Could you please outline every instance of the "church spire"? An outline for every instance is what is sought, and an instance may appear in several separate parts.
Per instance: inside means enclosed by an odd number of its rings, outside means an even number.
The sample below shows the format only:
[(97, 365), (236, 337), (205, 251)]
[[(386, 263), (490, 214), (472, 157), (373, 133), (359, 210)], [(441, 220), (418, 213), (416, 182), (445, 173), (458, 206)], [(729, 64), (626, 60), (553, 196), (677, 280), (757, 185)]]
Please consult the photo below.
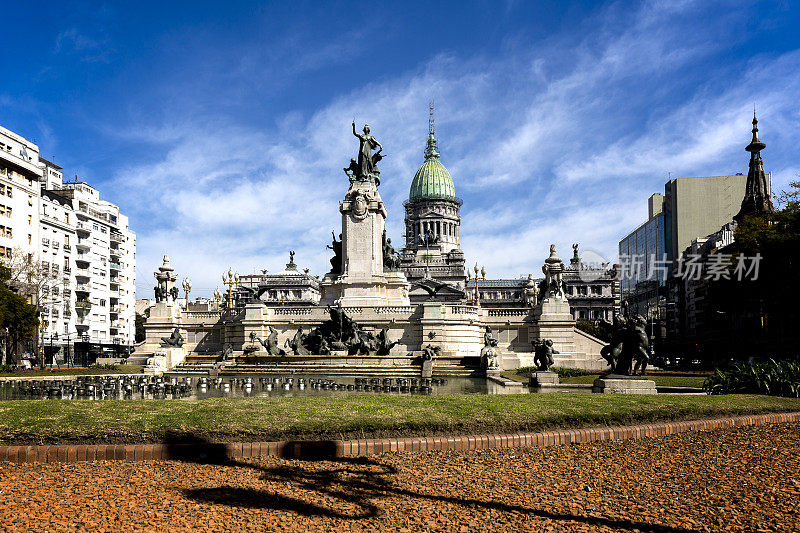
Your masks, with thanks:
[(429, 132), (426, 149), (424, 153), (426, 159), (434, 157), (438, 158), (439, 156), (437, 141), (435, 137), (434, 118), (434, 103), (432, 100), (429, 105)]
[(751, 143), (744, 149), (751, 154), (746, 185), (746, 191), (738, 214), (733, 218), (739, 223), (745, 215), (769, 213), (774, 212), (774, 207), (772, 203), (768, 189), (766, 176), (763, 167), (763, 163), (760, 152), (767, 146), (758, 137), (758, 122), (754, 108), (752, 138)]

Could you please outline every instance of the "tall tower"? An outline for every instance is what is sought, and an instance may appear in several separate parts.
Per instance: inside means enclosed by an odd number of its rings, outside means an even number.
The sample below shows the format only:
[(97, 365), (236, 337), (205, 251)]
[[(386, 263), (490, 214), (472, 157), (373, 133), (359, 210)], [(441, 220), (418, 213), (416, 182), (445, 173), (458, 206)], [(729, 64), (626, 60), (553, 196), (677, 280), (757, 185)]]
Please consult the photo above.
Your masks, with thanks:
[(767, 146), (759, 140), (756, 114), (754, 109), (752, 136), (751, 143), (744, 149), (751, 154), (746, 185), (746, 191), (739, 212), (733, 217), (738, 223), (747, 215), (756, 214), (771, 213), (775, 211), (771, 198), (760, 152)]
[(409, 198), (404, 204), (405, 210), (405, 246), (401, 258), (401, 267), (410, 282), (428, 277), (451, 283), (463, 289), (465, 280), (464, 257), (459, 241), (461, 200), (456, 197), (454, 183), (448, 171), (441, 162), (434, 128), (434, 105), (430, 102), (429, 130), (423, 163), (416, 173), (411, 184)]

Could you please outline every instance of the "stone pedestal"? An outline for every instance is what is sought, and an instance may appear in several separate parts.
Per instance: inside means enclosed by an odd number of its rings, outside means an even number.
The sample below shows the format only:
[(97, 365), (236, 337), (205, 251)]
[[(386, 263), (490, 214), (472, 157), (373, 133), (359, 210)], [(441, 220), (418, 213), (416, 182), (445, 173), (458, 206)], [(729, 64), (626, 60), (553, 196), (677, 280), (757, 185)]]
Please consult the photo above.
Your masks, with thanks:
[(144, 370), (144, 374), (156, 375), (161, 374), (166, 371), (173, 369), (184, 361), (186, 356), (186, 352), (184, 348), (180, 347), (162, 347), (157, 349), (152, 357), (148, 359), (147, 364)]
[(321, 305), (340, 305), (347, 307), (410, 306), (408, 294), (410, 285), (401, 271), (384, 271), (383, 256), (383, 233), (385, 228), (386, 208), (374, 183), (354, 181), (340, 204), (340, 210), (342, 217), (342, 256), (341, 275), (337, 276), (327, 274), (320, 283), (322, 291)]
[[(181, 322), (181, 310), (174, 302), (162, 301), (155, 304), (150, 310), (150, 315), (145, 324), (145, 331), (146, 337), (144, 345), (136, 350), (137, 352), (146, 353), (154, 353), (161, 349), (162, 341), (162, 337), (170, 337), (176, 327), (180, 328)], [(180, 331), (185, 340), (186, 331)]]
[(593, 385), (592, 392), (599, 393), (614, 394), (657, 394), (655, 382), (638, 376), (627, 376), (610, 374), (595, 380)]
[(560, 384), (559, 377), (555, 372), (549, 371), (536, 371), (531, 374), (529, 383), (531, 387), (555, 386)]
[(534, 310), (534, 322), (531, 327), (532, 339), (549, 339), (553, 341), (553, 348), (559, 352), (555, 357), (561, 359), (569, 357), (577, 352), (574, 339), (574, 329), (575, 321), (571, 315), (568, 300), (560, 298), (546, 298), (539, 307)]
[(421, 377), (423, 379), (430, 379), (432, 376), (433, 364), (433, 360), (423, 360), (422, 364)]

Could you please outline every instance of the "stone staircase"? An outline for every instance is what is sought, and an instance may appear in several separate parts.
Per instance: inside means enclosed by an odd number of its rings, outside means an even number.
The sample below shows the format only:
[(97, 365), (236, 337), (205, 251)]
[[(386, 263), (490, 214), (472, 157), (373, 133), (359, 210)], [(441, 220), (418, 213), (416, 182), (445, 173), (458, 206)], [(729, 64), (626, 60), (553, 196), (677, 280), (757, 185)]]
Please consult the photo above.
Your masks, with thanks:
[[(246, 356), (241, 352), (234, 352), (228, 361), (217, 363), (217, 355), (188, 354), (184, 363), (176, 367), (171, 373), (178, 374), (206, 374), (227, 375), (252, 374), (309, 374), (330, 376), (355, 375), (384, 376), (415, 376), (421, 373), (421, 364), (419, 356), (352, 356), (348, 355), (308, 356)], [(481, 377), (486, 374), (480, 367), (480, 357), (454, 357), (442, 356), (434, 361), (433, 373), (437, 376), (454, 376)]]

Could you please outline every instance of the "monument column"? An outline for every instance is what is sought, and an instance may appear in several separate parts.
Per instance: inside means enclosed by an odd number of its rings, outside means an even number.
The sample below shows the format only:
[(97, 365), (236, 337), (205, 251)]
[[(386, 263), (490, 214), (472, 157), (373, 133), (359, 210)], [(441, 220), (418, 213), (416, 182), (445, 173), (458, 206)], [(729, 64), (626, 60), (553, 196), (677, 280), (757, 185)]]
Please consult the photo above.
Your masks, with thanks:
[[(182, 315), (178, 302), (178, 289), (174, 284), (178, 277), (171, 266), (168, 255), (164, 255), (162, 264), (154, 274), (158, 284), (154, 288), (156, 303), (150, 310), (150, 315), (145, 324), (146, 341), (140, 352), (145, 353), (152, 353), (153, 357), (147, 369), (150, 373), (159, 373), (172, 368), (181, 363), (185, 357), (185, 350), (183, 346), (183, 336), (187, 333), (180, 328)], [(178, 344), (169, 344), (164, 339), (171, 340), (176, 329), (182, 338)]]
[(369, 125), (365, 125), (362, 134), (357, 133), (353, 122), (353, 133), (359, 140), (358, 160), (352, 158), (350, 166), (344, 169), (350, 181), (350, 186), (339, 208), (342, 218), (341, 243), (334, 241), (333, 250), (341, 255), (341, 267), (337, 269), (338, 255), (331, 261), (334, 267), (320, 282), (322, 293), (320, 304), (347, 307), (410, 306), (408, 295), (409, 284), (399, 268), (399, 258), (385, 234), (386, 207), (379, 194), (380, 174), (377, 163), (385, 156), (381, 155), (382, 147), (370, 133)]
[(570, 307), (565, 292), (565, 284), (562, 278), (565, 267), (564, 262), (556, 255), (556, 248), (554, 244), (550, 246), (550, 254), (542, 268), (545, 278), (544, 295), (541, 304), (534, 309), (534, 321), (532, 325), (529, 338), (543, 340), (552, 340), (554, 349), (560, 353), (555, 357), (558, 361), (557, 366), (572, 366), (567, 361), (572, 358), (582, 358), (584, 354), (577, 354), (574, 339), (574, 329), (575, 321), (570, 312)]

